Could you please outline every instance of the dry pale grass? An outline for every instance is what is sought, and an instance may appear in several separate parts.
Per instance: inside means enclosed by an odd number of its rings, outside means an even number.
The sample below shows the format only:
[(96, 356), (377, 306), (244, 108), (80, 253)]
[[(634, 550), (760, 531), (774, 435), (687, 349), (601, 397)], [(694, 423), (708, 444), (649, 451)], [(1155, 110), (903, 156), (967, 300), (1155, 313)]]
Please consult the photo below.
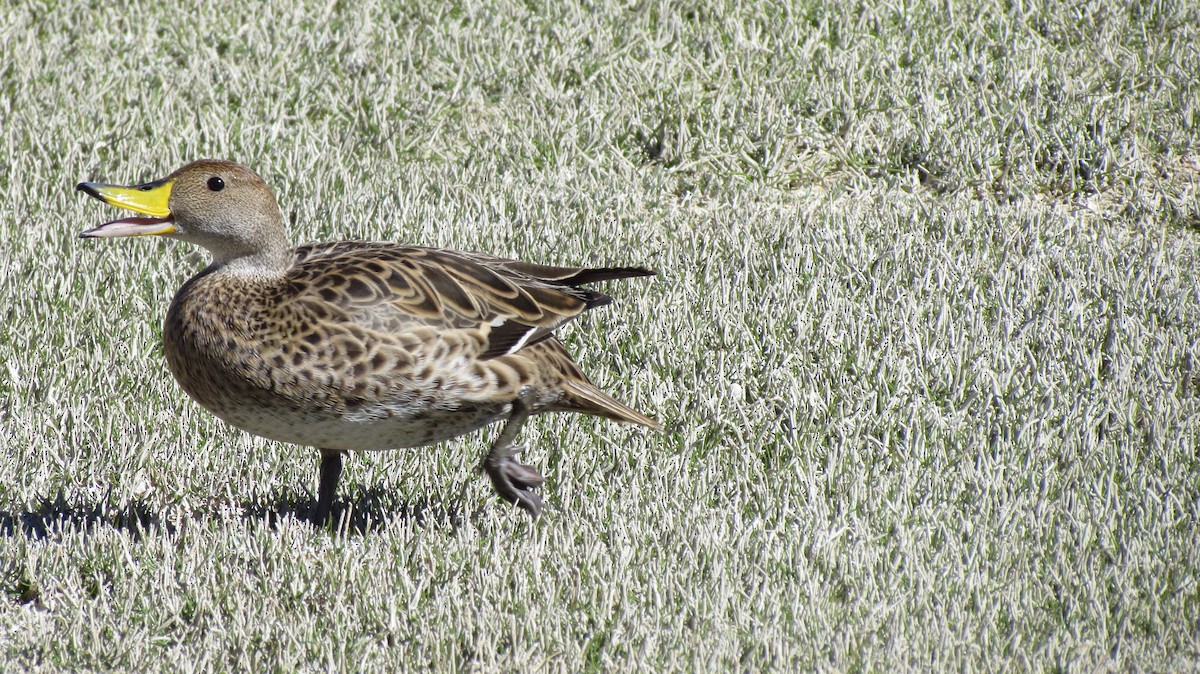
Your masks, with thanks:
[[(935, 5), (749, 4), (274, 3), (223, 6), (21, 3), (0, 8), (0, 475), (2, 670), (474, 670), (1183, 671), (1200, 662), (1200, 389), (1199, 12), (1192, 3), (1008, 3), (979, 8), (954, 1)], [(256, 439), (222, 425), (187, 400), (162, 366), (159, 323), (174, 290), (205, 261), (198, 252), (166, 241), (80, 242), (74, 235), (110, 214), (71, 190), (78, 180), (140, 181), (205, 155), (253, 165), (276, 187), (297, 239), (376, 238), (489, 251), (544, 262), (649, 264), (662, 272), (655, 281), (610, 287), (618, 302), (568, 327), (563, 337), (600, 384), (666, 423), (660, 436), (584, 418), (541, 417), (527, 427), (528, 458), (548, 472), (548, 514), (535, 524), (499, 503), (474, 470), (489, 433), (421, 450), (354, 456), (344, 479), (349, 528), (336, 536), (301, 521), (314, 495), (316, 452)]]

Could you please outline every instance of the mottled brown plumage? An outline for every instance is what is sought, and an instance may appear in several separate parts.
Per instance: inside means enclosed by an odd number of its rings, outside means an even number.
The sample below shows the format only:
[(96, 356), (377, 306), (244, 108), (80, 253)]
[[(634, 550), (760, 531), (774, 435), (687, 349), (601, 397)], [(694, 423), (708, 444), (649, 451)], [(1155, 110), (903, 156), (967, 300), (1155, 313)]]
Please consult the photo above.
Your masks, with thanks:
[(654, 274), (642, 267), (587, 269), (537, 265), (479, 254), (374, 242), (350, 241), (288, 248), (279, 209), (265, 181), (248, 169), (229, 162), (206, 160), (187, 165), (163, 180), (130, 189), (85, 182), (79, 188), (107, 202), (150, 215), (111, 222), (82, 234), (87, 237), (162, 234), (200, 244), (213, 252), (214, 262), (186, 283), (173, 299), (163, 327), (166, 362), (184, 390), (197, 402), (231, 424), (264, 437), (322, 449), (320, 496), (314, 518), (325, 521), (332, 503), (344, 451), (424, 446), (507, 418), (507, 425), (483, 462), (499, 493), (537, 516), (543, 504), (533, 489), (543, 482), (538, 472), (515, 461), (515, 435), (528, 415), (553, 411), (578, 412), (655, 427), (657, 423), (608, 396), (589, 382), (552, 332), (587, 310), (612, 301), (586, 283)]

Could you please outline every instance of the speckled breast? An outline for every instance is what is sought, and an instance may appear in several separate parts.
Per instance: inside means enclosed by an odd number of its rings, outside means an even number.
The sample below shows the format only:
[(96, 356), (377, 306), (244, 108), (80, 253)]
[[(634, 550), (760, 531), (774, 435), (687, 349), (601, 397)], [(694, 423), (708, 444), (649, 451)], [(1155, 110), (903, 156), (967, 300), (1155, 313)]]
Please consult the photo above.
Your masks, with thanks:
[(272, 299), (242, 290), (237, 292), (210, 281), (204, 272), (188, 282), (175, 297), (164, 321), (164, 349), (169, 369), (190, 397), (225, 421), (254, 434), (281, 441), (324, 448), (372, 450), (422, 446), (473, 431), (502, 418), (511, 409), (508, 402), (471, 400), (469, 382), (448, 381), (447, 376), (420, 379), (409, 355), (399, 349), (377, 347), (350, 326), (326, 325), (323, 331), (312, 331), (312, 318), (264, 311), (260, 307), (278, 307)]

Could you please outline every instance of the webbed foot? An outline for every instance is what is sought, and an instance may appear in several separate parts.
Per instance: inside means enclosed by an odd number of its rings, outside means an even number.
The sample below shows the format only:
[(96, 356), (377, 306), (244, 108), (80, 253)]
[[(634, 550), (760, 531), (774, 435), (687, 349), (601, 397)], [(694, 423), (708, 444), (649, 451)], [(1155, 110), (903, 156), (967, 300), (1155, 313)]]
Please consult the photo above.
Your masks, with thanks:
[(499, 495), (510, 502), (515, 502), (535, 519), (539, 516), (543, 506), (543, 500), (532, 490), (543, 485), (545, 479), (540, 473), (530, 466), (517, 462), (513, 457), (524, 448), (516, 445), (502, 448), (494, 448), (485, 459), (483, 466)]

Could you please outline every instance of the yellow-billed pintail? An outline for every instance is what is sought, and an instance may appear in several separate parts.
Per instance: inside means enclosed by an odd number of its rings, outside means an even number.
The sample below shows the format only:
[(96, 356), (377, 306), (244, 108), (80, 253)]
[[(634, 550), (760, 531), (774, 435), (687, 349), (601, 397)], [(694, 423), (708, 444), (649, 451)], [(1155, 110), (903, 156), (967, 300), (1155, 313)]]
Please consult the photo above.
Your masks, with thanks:
[(318, 499), (312, 517), (320, 524), (329, 518), (346, 451), (419, 447), (464, 434), (500, 420), (507, 422), (482, 463), (498, 493), (537, 517), (544, 506), (536, 490), (545, 480), (537, 470), (516, 461), (518, 432), (529, 415), (553, 411), (576, 412), (657, 428), (656, 422), (595, 388), (554, 335), (554, 330), (588, 310), (612, 302), (609, 296), (584, 286), (596, 282), (655, 274), (641, 267), (585, 268), (538, 265), (481, 254), (377, 242), (349, 241), (289, 246), (277, 200), (263, 179), (250, 169), (228, 161), (202, 160), (188, 164), (161, 180), (129, 187), (83, 182), (77, 188), (111, 205), (141, 213), (82, 232), (81, 237), (169, 236), (205, 247), (213, 262), (181, 286), (168, 309), (163, 329), (165, 360), (180, 385), (196, 402), (230, 424), (262, 437), (319, 448), (321, 454)]

